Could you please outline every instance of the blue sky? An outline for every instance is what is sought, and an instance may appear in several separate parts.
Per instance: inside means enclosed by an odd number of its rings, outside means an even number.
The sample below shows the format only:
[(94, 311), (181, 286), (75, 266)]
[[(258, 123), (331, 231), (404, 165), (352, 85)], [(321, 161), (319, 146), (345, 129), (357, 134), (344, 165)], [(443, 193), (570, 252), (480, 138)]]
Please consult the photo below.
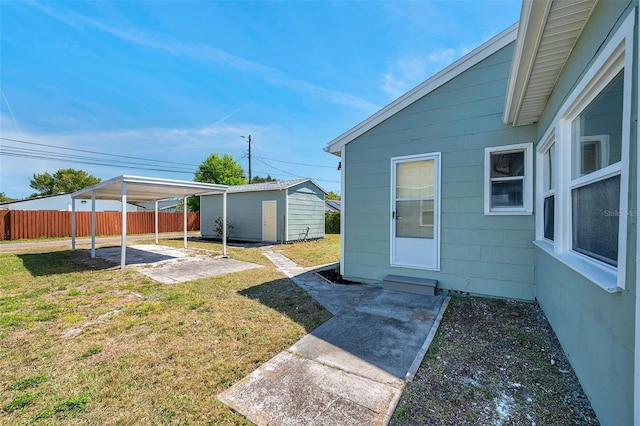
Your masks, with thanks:
[(247, 141), (240, 136), (252, 135), (252, 174), (287, 179), (310, 177), (327, 190), (339, 191), (338, 158), (323, 151), (327, 143), (519, 19), (520, 1), (329, 2), (170, 2), (17, 2), (0, 0), (0, 138), (0, 192), (17, 199), (35, 192), (28, 185), (31, 175), (66, 168), (82, 169), (103, 179), (126, 174), (193, 180), (193, 172), (209, 153), (231, 154), (247, 171)]

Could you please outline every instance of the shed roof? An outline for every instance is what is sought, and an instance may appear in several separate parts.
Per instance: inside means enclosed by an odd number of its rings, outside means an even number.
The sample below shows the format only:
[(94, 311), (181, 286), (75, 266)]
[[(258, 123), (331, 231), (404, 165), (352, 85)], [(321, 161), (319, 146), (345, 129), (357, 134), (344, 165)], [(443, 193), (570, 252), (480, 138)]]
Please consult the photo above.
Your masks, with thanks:
[(118, 200), (122, 199), (123, 191), (123, 183), (128, 202), (137, 202), (152, 201), (176, 197), (182, 197), (192, 195), (201, 195), (205, 193), (224, 193), (227, 189), (226, 185), (213, 184), (187, 181), (135, 176), (127, 175), (123, 175), (99, 183), (75, 192), (71, 194), (72, 198), (87, 199), (91, 199), (94, 191), (96, 199), (113, 199)]
[[(256, 192), (280, 190), (287, 189), (305, 182), (310, 182), (326, 194), (327, 192), (313, 181), (311, 178), (302, 178), (298, 179), (266, 182), (242, 185), (229, 186), (226, 193), (235, 193)], [(212, 195), (218, 192), (213, 192), (215, 193), (201, 194), (202, 195)]]

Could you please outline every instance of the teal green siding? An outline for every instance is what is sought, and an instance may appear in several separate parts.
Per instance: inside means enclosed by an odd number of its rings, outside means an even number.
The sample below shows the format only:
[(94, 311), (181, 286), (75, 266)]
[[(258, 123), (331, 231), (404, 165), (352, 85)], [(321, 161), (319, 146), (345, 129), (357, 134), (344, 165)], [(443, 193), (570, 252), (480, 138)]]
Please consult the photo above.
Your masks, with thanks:
[[(262, 241), (262, 201), (277, 200), (277, 237), (280, 242), (284, 238), (285, 208), (286, 191), (281, 191), (272, 191), (233, 193), (227, 195), (227, 221), (234, 226), (229, 239), (247, 241)], [(201, 233), (204, 238), (216, 238), (215, 221), (218, 217), (222, 217), (222, 195), (201, 196)]]
[[(533, 252), (534, 226), (533, 216), (485, 216), (483, 200), (484, 147), (535, 142), (535, 126), (515, 128), (502, 124), (501, 119), (513, 47), (512, 43), (345, 146), (345, 197), (344, 274), (347, 278), (367, 282), (380, 282), (385, 275), (391, 274), (438, 279), (440, 288), (480, 294), (529, 300), (534, 299), (534, 256)], [(391, 178), (390, 159), (395, 156), (442, 152), (441, 268), (438, 272), (390, 266), (390, 186)]]
[(635, 298), (627, 291), (610, 294), (560, 263), (544, 251), (539, 249), (536, 255), (536, 292), (537, 298), (556, 334), (591, 403), (602, 425), (633, 425), (633, 387)]
[[(262, 201), (277, 201), (277, 234), (278, 242), (296, 241), (305, 227), (310, 226), (309, 238), (324, 238), (324, 192), (311, 182), (307, 181), (287, 189), (277, 190), (229, 193), (227, 197), (227, 221), (234, 226), (229, 238), (244, 241), (262, 241)], [(201, 233), (204, 238), (216, 238), (215, 227), (215, 221), (218, 217), (222, 217), (222, 195), (201, 196)]]
[(309, 229), (308, 238), (312, 239), (323, 238), (325, 229), (324, 219), (325, 193), (309, 181), (308, 181), (288, 189), (288, 241), (296, 241), (308, 225)]
[[(626, 289), (619, 293), (609, 294), (541, 249), (536, 249), (535, 276), (536, 296), (565, 351), (601, 423), (605, 425), (622, 425), (633, 424), (634, 391), (633, 387), (635, 331), (635, 299), (637, 295), (635, 267), (636, 257), (637, 214), (628, 216), (627, 245), (627, 270), (625, 274)], [(622, 1), (618, 2), (599, 2), (570, 57), (543, 113), (537, 130), (538, 138), (542, 137), (569, 94), (578, 83), (606, 41), (629, 13), (636, 13), (637, 1)], [(637, 114), (637, 55), (634, 50), (634, 69), (624, 71), (633, 73), (633, 90), (631, 136), (629, 191), (629, 211), (638, 212), (637, 163), (637, 129), (635, 121)], [(636, 15), (636, 24), (634, 46), (638, 44), (637, 35), (638, 24)]]

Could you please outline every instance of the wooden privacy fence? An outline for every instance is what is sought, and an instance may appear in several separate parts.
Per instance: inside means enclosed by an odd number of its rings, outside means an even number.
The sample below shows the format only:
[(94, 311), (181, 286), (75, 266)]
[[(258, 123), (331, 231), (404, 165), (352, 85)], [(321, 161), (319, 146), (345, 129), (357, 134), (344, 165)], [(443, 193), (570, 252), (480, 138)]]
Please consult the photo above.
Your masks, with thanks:
[[(9, 240), (60, 237), (71, 237), (71, 221), (72, 213), (68, 211), (55, 211), (47, 210), (35, 211), (9, 210), (0, 212), (0, 231), (3, 231), (0, 239)], [(155, 212), (127, 212), (127, 234), (142, 234), (155, 232)], [(122, 214), (118, 212), (96, 212), (96, 235), (120, 235), (122, 230)], [(158, 232), (178, 232), (183, 231), (183, 212), (172, 213), (158, 212)], [(91, 236), (91, 212), (76, 212), (76, 236)], [(200, 229), (200, 213), (187, 213), (187, 231), (196, 231)]]

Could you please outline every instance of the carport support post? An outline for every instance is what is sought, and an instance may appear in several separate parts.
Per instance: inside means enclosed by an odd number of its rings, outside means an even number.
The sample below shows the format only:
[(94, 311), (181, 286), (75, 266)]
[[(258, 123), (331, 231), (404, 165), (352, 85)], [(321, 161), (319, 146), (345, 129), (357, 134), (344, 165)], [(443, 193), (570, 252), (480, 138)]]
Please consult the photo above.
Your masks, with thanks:
[(183, 217), (184, 237), (183, 245), (186, 250), (187, 247), (187, 215), (188, 207), (187, 202), (188, 196), (184, 196), (183, 213)]
[(91, 223), (91, 259), (95, 258), (95, 245), (96, 223), (96, 204), (95, 191), (92, 191), (91, 204), (92, 202)]
[(121, 245), (121, 268), (124, 269), (126, 262), (126, 241), (127, 223), (126, 200), (126, 183), (122, 181), (121, 194), (122, 198), (121, 199), (122, 226)]
[(159, 202), (157, 199), (155, 202), (155, 244), (158, 245), (158, 227), (159, 229), (158, 220), (158, 212)]
[(71, 226), (71, 250), (75, 252), (76, 240), (75, 242), (76, 228), (76, 223), (75, 198), (72, 198), (71, 209), (72, 209)]
[(223, 194), (223, 215), (222, 238), (222, 253), (223, 257), (227, 257), (226, 247), (227, 231), (227, 195), (226, 188)]

